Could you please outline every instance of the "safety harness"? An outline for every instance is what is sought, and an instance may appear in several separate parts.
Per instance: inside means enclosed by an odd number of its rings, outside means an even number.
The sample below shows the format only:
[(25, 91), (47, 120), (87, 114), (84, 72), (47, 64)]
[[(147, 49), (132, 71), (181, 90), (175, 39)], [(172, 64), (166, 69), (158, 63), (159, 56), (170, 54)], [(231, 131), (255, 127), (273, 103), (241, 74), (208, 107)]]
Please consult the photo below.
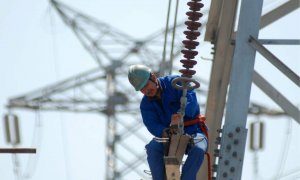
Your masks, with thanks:
[(192, 120), (185, 121), (184, 124), (185, 127), (193, 125), (198, 124), (201, 130), (206, 136), (208, 139), (208, 129), (205, 123), (206, 119), (206, 117), (200, 114), (194, 119)]
[[(184, 124), (185, 127), (193, 125), (198, 124), (201, 130), (205, 135), (207, 139), (208, 142), (208, 129), (205, 123), (206, 119), (206, 117), (200, 114), (194, 119), (192, 120), (185, 121)], [(211, 160), (210, 155), (207, 150), (205, 153), (206, 157), (207, 157), (208, 173), (208, 180), (210, 180), (212, 176), (211, 175)]]

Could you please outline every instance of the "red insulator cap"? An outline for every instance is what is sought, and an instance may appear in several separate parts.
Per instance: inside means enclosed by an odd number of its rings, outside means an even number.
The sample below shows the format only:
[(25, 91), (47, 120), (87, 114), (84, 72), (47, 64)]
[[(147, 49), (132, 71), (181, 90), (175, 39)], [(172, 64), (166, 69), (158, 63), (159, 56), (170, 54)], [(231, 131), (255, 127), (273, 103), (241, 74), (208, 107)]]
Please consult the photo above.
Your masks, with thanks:
[(200, 18), (201, 16), (202, 18), (203, 14), (199, 12), (191, 11), (187, 12), (186, 11), (186, 15), (187, 15), (189, 20), (196, 21), (198, 21)]
[(190, 49), (195, 49), (197, 45), (198, 47), (199, 43), (200, 42), (189, 40), (183, 40), (182, 42), (185, 46), (185, 48)]
[(181, 51), (184, 55), (185, 58), (190, 59), (194, 59), (194, 57), (199, 53), (197, 51), (187, 50), (181, 50)]
[(185, 25), (187, 25), (187, 29), (192, 30), (197, 30), (201, 25), (201, 23), (192, 21), (185, 21)]
[(200, 2), (191, 1), (186, 4), (191, 7), (189, 9), (194, 11), (198, 11), (203, 7), (205, 6)]
[(181, 72), (183, 77), (190, 77), (191, 79), (192, 75), (193, 75), (197, 72), (195, 70), (185, 69), (180, 69), (179, 72)]
[(184, 35), (185, 34), (187, 39), (192, 40), (196, 40), (199, 35), (200, 37), (200, 32), (198, 31), (184, 31)]
[(197, 64), (197, 61), (193, 60), (192, 60), (183, 59), (179, 61), (183, 64), (183, 67), (188, 68), (193, 68), (193, 66)]
[(188, 54), (196, 56), (198, 53), (198, 51), (188, 50), (184, 50), (186, 49), (180, 51), (184, 54)]

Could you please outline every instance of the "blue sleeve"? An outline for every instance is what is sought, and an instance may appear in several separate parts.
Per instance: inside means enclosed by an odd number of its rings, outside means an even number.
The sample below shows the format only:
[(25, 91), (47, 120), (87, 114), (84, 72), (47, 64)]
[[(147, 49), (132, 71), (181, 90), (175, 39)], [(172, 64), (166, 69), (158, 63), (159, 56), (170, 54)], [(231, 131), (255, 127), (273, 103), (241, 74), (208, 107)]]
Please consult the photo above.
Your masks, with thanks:
[(162, 137), (162, 133), (165, 128), (166, 128), (163, 124), (159, 122), (159, 118), (157, 113), (152, 109), (143, 104), (143, 102), (142, 100), (140, 107), (142, 117), (144, 125), (145, 125), (148, 130), (153, 136), (158, 137)]

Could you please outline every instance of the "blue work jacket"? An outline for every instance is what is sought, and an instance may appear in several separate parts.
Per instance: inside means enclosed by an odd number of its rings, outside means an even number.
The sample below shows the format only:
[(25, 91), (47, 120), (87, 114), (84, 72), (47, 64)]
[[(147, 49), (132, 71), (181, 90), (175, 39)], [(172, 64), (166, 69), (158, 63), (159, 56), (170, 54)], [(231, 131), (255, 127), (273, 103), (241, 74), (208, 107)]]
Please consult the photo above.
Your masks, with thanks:
[[(171, 76), (166, 76), (158, 78), (158, 82), (160, 83), (161, 89), (161, 100), (151, 98), (144, 96), (140, 104), (140, 108), (143, 121), (149, 132), (156, 137), (161, 137), (164, 129), (169, 127), (171, 122), (171, 115), (177, 113), (180, 109), (180, 99), (182, 95), (182, 91), (177, 89), (173, 88), (171, 83), (173, 79), (180, 76), (170, 75)], [(200, 110), (195, 91), (190, 89), (187, 93), (187, 102), (185, 112), (184, 121), (192, 120), (196, 118), (200, 114)], [(189, 126), (184, 128), (185, 133), (190, 134), (194, 134), (201, 131), (197, 123), (196, 125)]]

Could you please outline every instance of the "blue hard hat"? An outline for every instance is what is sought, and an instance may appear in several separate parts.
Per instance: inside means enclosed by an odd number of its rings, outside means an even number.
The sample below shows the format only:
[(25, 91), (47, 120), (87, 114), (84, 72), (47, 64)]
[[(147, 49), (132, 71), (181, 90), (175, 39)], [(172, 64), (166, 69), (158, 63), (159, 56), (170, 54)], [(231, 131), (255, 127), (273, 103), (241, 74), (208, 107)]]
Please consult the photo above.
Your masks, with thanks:
[(129, 67), (128, 76), (129, 81), (133, 87), (134, 87), (136, 91), (140, 91), (147, 83), (150, 77), (151, 71), (152, 70), (148, 67), (147, 66), (138, 64), (139, 65), (132, 65)]

